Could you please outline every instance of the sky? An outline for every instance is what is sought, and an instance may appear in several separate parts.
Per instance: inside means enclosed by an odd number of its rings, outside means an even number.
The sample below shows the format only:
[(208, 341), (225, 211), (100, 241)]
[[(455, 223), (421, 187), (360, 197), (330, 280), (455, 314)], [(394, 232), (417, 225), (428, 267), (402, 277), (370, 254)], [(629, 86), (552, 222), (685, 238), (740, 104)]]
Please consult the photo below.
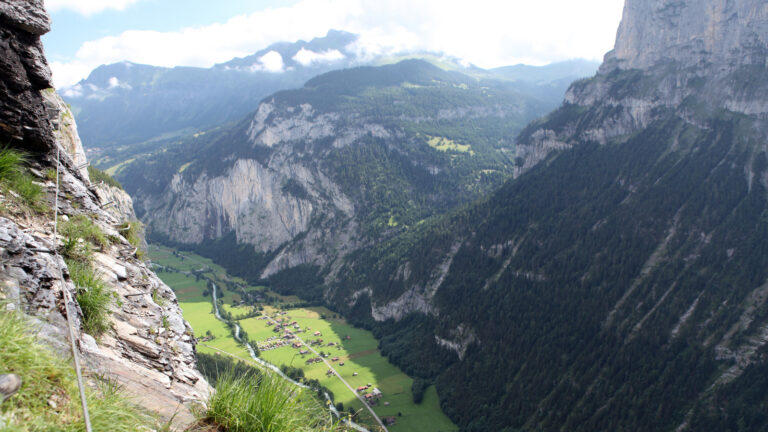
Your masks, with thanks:
[(323, 36), (331, 29), (348, 31), (361, 36), (353, 50), (364, 56), (423, 50), (444, 54), (486, 68), (524, 63), (538, 65), (576, 58), (599, 60), (612, 48), (622, 13), (624, 0), (260, 0), (44, 0), (53, 22), (51, 32), (42, 38), (53, 71), (55, 85), (60, 88), (75, 84), (100, 65), (124, 61), (170, 67), (177, 66), (207, 67), (256, 52), (275, 42), (305, 40)]

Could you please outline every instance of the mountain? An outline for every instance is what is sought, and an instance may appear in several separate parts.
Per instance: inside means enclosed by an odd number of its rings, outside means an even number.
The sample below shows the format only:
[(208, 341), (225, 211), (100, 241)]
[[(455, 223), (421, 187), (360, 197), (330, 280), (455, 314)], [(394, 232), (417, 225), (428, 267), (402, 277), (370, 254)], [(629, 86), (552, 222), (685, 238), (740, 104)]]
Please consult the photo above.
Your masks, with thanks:
[[(413, 53), (390, 57), (360, 57), (356, 47), (357, 35), (331, 29), (325, 37), (304, 41), (276, 43), (252, 55), (207, 68), (182, 67), (166, 68), (124, 62), (101, 66), (93, 71), (88, 78), (62, 92), (67, 102), (73, 106), (84, 145), (96, 155), (110, 157), (99, 162), (104, 169), (131, 158), (120, 152), (144, 142), (142, 149), (165, 145), (164, 140), (192, 134), (224, 123), (237, 121), (255, 109), (263, 98), (279, 90), (299, 88), (312, 77), (334, 70), (364, 65), (382, 65), (412, 58), (421, 58), (440, 66), (487, 78), (518, 80), (520, 74), (500, 73), (461, 66), (457, 60), (429, 53)], [(592, 75), (598, 66), (576, 61), (535, 68), (526, 69), (525, 80), (533, 85), (525, 91), (543, 99), (545, 91), (551, 95), (547, 100), (558, 105), (570, 81)], [(519, 88), (525, 87), (520, 79)]]
[[(410, 60), (391, 65), (334, 71), (311, 79), (302, 89), (283, 91), (265, 99), (254, 113), (233, 126), (217, 129), (136, 159), (119, 170), (118, 177), (134, 197), (138, 211), (157, 239), (196, 246), (209, 254), (218, 249), (223, 255), (215, 256), (232, 269), (253, 279), (270, 276), (284, 269), (305, 266), (325, 267), (360, 247), (391, 236), (430, 217), (469, 202), (495, 188), (514, 173), (513, 146), (507, 138), (515, 135), (527, 122), (547, 111), (549, 105), (516, 91), (513, 84), (500, 81), (481, 81), (458, 72), (446, 71), (424, 61)], [(250, 262), (244, 257), (255, 254)]]
[(325, 37), (308, 42), (282, 43), (275, 44), (250, 56), (207, 68), (182, 67), (166, 68), (123, 62), (99, 67), (92, 72), (87, 79), (63, 91), (64, 98), (73, 106), (83, 140), (87, 148), (99, 148), (139, 143), (156, 137), (194, 132), (227, 122), (239, 119), (254, 108), (262, 98), (281, 89), (299, 87), (311, 77), (330, 70), (346, 67), (355, 61), (354, 55), (346, 49), (357, 38), (353, 34), (332, 31)]
[(324, 297), (338, 310), (376, 333), (384, 353), (407, 372), (436, 382), (444, 411), (465, 431), (594, 430), (731, 431), (766, 430), (768, 355), (768, 161), (766, 144), (768, 7), (759, 0), (653, 1), (627, 0), (615, 47), (595, 77), (573, 83), (562, 107), (525, 128), (517, 138), (515, 178), (475, 205), (426, 222), (379, 245), (364, 248), (347, 257), (332, 278), (326, 278)]
[(585, 60), (575, 59), (544, 66), (532, 66), (522, 64), (491, 69), (488, 72), (495, 76), (512, 81), (539, 83), (546, 83), (574, 77), (581, 78), (592, 76), (596, 71), (601, 63)]

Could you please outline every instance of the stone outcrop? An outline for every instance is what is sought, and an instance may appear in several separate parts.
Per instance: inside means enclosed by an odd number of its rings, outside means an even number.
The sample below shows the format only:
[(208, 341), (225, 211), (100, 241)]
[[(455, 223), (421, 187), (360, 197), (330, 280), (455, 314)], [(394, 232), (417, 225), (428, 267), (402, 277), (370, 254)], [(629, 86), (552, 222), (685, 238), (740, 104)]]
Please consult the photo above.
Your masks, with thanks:
[(261, 103), (246, 131), (250, 145), (271, 148), (272, 153), (268, 160), (238, 159), (222, 174), (213, 177), (205, 173), (191, 181), (180, 172), (175, 175), (166, 191), (160, 196), (140, 196), (137, 201), (142, 208), (145, 222), (155, 230), (178, 242), (195, 243), (220, 238), (234, 230), (238, 243), (253, 245), (256, 252), (276, 254), (263, 271), (263, 277), (268, 277), (282, 270), (304, 264), (325, 265), (349, 250), (358, 240), (354, 222), (355, 207), (352, 201), (317, 163), (303, 154), (321, 158), (323, 152), (314, 145), (304, 146), (319, 139), (335, 137), (334, 147), (346, 146), (363, 134), (371, 133), (385, 138), (392, 134), (376, 124), (361, 128), (336, 113), (316, 114), (311, 105), (277, 108), (272, 101)]
[[(211, 388), (196, 369), (195, 342), (191, 327), (184, 320), (174, 293), (135, 255), (136, 249), (122, 235), (118, 225), (135, 218), (129, 196), (120, 189), (104, 185), (91, 185), (86, 167), (87, 162), (71, 111), (50, 86), (50, 75), (39, 39), (51, 26), (41, 0), (9, 0), (0, 5), (0, 140), (32, 152), (29, 162), (52, 207), (56, 193), (55, 171), (59, 166), (59, 227), (73, 216), (87, 215), (111, 241), (93, 256), (94, 269), (114, 296), (110, 318), (113, 327), (97, 340), (81, 329), (81, 313), (76, 302), (71, 304), (79, 347), (90, 375), (104, 374), (118, 380), (139, 404), (169, 420), (175, 415), (176, 426), (184, 426), (194, 420), (188, 404), (203, 401)], [(40, 329), (40, 337), (64, 356), (68, 356), (65, 292), (69, 292), (72, 299), (76, 290), (66, 264), (57, 252), (63, 244), (61, 235), (56, 235), (53, 212), (35, 213), (20, 208), (2, 192), (0, 199), (4, 206), (4, 217), (0, 217), (0, 295), (11, 309), (22, 309)]]
[(672, 61), (689, 66), (700, 66), (708, 64), (735, 65), (751, 64), (764, 66), (766, 58), (766, 36), (768, 32), (768, 4), (759, 0), (736, 0), (732, 1), (714, 0), (688, 1), (671, 0), (627, 0), (614, 51), (608, 55), (607, 61), (617, 61), (622, 69), (645, 69), (658, 64)]
[(40, 91), (51, 87), (51, 73), (46, 61), (40, 37), (50, 30), (50, 22), (43, 8), (43, 0), (8, 0), (0, 4), (0, 88), (0, 142), (26, 148), (36, 152), (43, 152), (54, 147), (50, 124)]
[[(89, 181), (89, 176), (87, 168), (88, 162), (82, 143), (78, 134), (77, 126), (72, 112), (70, 108), (54, 90), (52, 88), (42, 91), (43, 99), (51, 125), (55, 139), (61, 147), (70, 157), (75, 166), (75, 170), (79, 173), (81, 177)], [(130, 209), (131, 214), (134, 211)]]
[[(748, 115), (765, 115), (768, 111), (768, 5), (758, 0), (707, 0), (700, 2), (673, 0), (627, 0), (614, 50), (608, 53), (596, 77), (574, 83), (567, 92), (560, 117), (570, 111), (574, 120), (559, 122), (559, 130), (533, 129), (523, 136), (517, 149), (518, 167), (516, 175), (520, 175), (547, 157), (551, 152), (568, 148), (578, 142), (596, 142), (602, 144), (642, 129), (671, 110), (694, 123), (697, 111), (722, 109)], [(578, 116), (579, 109), (596, 109), (598, 114), (583, 119)]]

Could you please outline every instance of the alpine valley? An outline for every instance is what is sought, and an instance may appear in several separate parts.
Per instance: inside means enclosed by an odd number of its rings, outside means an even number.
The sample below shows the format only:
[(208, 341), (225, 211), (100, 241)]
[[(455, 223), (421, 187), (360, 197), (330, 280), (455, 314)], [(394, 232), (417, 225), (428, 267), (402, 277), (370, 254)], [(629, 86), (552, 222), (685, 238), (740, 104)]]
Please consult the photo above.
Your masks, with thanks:
[[(164, 69), (125, 63), (98, 68), (87, 80), (65, 91), (83, 128), (86, 147), (100, 150), (99, 164), (122, 182), (153, 242), (201, 254), (252, 284), (323, 306), (376, 336), (382, 355), (424, 386), (435, 384), (443, 412), (463, 431), (768, 431), (768, 65), (768, 4), (761, 0), (627, 0), (614, 47), (597, 71), (579, 61), (537, 68), (519, 66), (485, 71), (431, 53), (364, 61), (354, 56), (355, 35), (336, 31), (314, 41), (275, 45), (257, 54), (208, 69)], [(292, 62), (279, 74), (262, 70), (259, 61), (273, 50)], [(328, 53), (329, 63), (301, 62), (306, 51)]]
[[(254, 113), (231, 126), (203, 132), (137, 157), (117, 170), (117, 176), (136, 200), (137, 211), (150, 228), (154, 239), (181, 245), (198, 245), (199, 252), (214, 257), (235, 273), (253, 280), (269, 277), (285, 269), (297, 269), (303, 273), (335, 272), (343, 257), (360, 248), (394, 236), (430, 218), (478, 198), (514, 175), (515, 149), (512, 139), (529, 121), (545, 113), (548, 103), (518, 90), (519, 85), (503, 80), (480, 80), (455, 71), (446, 71), (423, 60), (406, 60), (396, 64), (334, 71), (311, 79), (302, 89), (281, 91), (263, 100)], [(322, 297), (321, 286), (314, 283), (312, 297)]]

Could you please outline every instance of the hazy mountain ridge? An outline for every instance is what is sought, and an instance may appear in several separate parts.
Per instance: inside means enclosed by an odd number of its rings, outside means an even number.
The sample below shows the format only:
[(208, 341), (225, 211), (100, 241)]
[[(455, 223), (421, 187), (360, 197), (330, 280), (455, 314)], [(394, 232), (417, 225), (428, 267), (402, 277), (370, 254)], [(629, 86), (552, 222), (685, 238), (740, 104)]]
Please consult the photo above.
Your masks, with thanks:
[[(332, 46), (340, 53), (355, 37), (350, 34), (331, 32), (327, 37), (307, 42), (276, 44), (252, 56), (207, 68), (182, 67), (166, 68), (124, 62), (99, 67), (85, 80), (63, 91), (66, 100), (73, 105), (86, 147), (91, 148), (140, 143), (153, 138), (169, 134), (177, 135), (206, 129), (225, 122), (236, 120), (252, 110), (262, 98), (280, 89), (298, 87), (315, 75), (351, 64), (355, 60), (344, 55), (340, 58), (310, 62), (304, 65), (293, 59), (300, 50), (321, 46)], [(279, 54), (285, 64), (278, 70), (271, 70), (259, 63), (259, 59), (273, 51)]]
[[(357, 35), (332, 30), (324, 37), (306, 41), (276, 43), (247, 57), (235, 59), (209, 68), (180, 67), (166, 68), (124, 62), (101, 66), (79, 83), (63, 90), (64, 97), (73, 106), (86, 148), (103, 150), (100, 154), (115, 155), (117, 147), (187, 135), (229, 122), (237, 121), (257, 107), (261, 99), (279, 90), (301, 87), (306, 81), (325, 72), (363, 65), (376, 65), (392, 60), (386, 57), (361, 56), (355, 44)], [(531, 84), (529, 94), (547, 92), (554, 104), (558, 102), (570, 81), (593, 74), (598, 65), (589, 63), (568, 62), (537, 68), (527, 68), (524, 75), (463, 67), (457, 60), (431, 53), (405, 53), (396, 57), (400, 59), (421, 58), (482, 78), (511, 79)], [(538, 80), (532, 80), (531, 72), (540, 74)]]

